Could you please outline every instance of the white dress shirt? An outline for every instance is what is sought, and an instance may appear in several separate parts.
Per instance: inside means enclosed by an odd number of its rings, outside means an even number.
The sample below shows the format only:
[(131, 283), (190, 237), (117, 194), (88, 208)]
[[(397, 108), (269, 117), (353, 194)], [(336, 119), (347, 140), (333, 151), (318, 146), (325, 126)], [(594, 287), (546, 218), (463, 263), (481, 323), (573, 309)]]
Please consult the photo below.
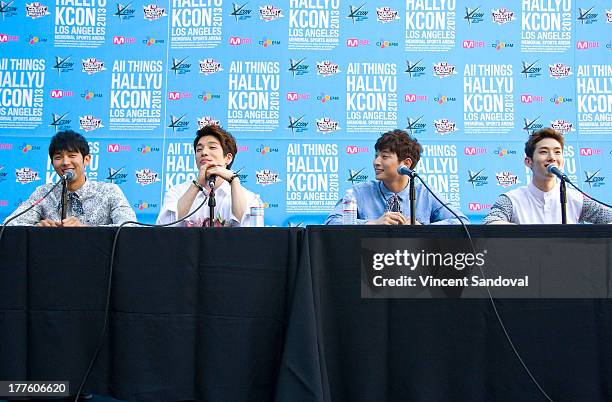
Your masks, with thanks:
[[(512, 218), (511, 222), (519, 224), (561, 224), (561, 215), (560, 186), (558, 182), (551, 191), (545, 192), (539, 189), (531, 182), (527, 185), (510, 191), (504, 194), (512, 201)], [(583, 206), (583, 196), (578, 192), (568, 187), (567, 192), (567, 224), (575, 224), (579, 222)]]
[[(223, 181), (223, 184), (215, 190), (215, 198), (216, 202), (215, 211), (215, 220), (217, 223), (222, 222), (222, 226), (241, 226), (246, 227), (250, 226), (250, 208), (255, 205), (256, 199), (258, 195), (244, 188), (243, 189), (247, 199), (247, 204), (242, 219), (238, 220), (232, 212), (231, 187), (227, 181)], [(165, 195), (163, 204), (156, 222), (158, 224), (166, 224), (177, 220), (178, 201), (187, 191), (189, 187), (195, 185), (190, 181), (173, 186), (167, 191)], [(199, 191), (188, 213), (193, 211), (204, 201), (204, 205), (194, 214), (181, 223), (175, 226), (203, 226), (207, 221), (210, 216), (210, 212), (208, 204), (208, 191)]]

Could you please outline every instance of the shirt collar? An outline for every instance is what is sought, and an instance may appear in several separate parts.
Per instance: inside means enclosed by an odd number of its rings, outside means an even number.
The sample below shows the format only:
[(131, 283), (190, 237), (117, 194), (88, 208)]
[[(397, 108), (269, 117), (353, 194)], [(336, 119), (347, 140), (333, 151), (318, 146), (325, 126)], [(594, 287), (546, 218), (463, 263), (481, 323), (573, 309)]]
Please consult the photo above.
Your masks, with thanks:
[(87, 194), (90, 191), (92, 187), (92, 183), (87, 179), (87, 176), (85, 176), (85, 183), (79, 188), (75, 191), (74, 192), (79, 198), (83, 198), (83, 196)]
[(224, 178), (222, 184), (218, 187), (215, 188), (215, 194), (219, 192), (227, 195), (231, 193), (231, 188), (229, 182), (227, 182)]
[(393, 195), (396, 194), (403, 200), (408, 199), (409, 197), (409, 189), (410, 187), (409, 182), (403, 190), (397, 193), (395, 193), (388, 189), (382, 181), (379, 181), (379, 187), (384, 195), (385, 199), (387, 199)]
[(554, 187), (550, 190), (551, 191), (545, 192), (541, 190), (534, 185), (533, 181), (531, 181), (528, 186), (528, 190), (531, 195), (537, 199), (540, 200), (548, 199), (555, 196), (559, 194), (559, 184), (560, 183), (556, 182)]

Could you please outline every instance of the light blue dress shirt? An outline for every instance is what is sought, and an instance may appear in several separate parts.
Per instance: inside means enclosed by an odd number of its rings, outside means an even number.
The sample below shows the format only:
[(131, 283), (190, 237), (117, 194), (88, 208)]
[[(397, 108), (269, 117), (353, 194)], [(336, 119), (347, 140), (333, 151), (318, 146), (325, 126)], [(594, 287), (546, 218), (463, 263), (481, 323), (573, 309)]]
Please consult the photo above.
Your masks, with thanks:
[[(369, 220), (375, 220), (382, 216), (386, 212), (387, 200), (395, 194), (387, 189), (382, 181), (369, 181), (352, 186), (357, 202), (357, 224), (364, 224)], [(460, 224), (460, 221), (428, 192), (426, 188), (419, 182), (415, 182), (416, 198), (416, 220), (422, 224)], [(332, 212), (327, 218), (324, 224), (338, 225), (342, 224), (343, 198), (339, 200)], [(403, 215), (409, 218), (410, 212), (409, 185), (396, 195), (401, 199), (401, 208)], [(470, 223), (465, 215), (456, 209), (451, 207), (465, 223)], [(437, 193), (438, 198), (442, 199)]]

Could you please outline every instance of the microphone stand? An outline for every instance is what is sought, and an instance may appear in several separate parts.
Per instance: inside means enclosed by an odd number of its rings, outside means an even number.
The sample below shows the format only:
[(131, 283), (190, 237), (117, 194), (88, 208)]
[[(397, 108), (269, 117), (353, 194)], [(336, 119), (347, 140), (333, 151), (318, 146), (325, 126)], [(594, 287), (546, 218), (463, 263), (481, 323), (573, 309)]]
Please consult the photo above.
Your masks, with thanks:
[(209, 227), (214, 227), (214, 212), (216, 204), (215, 195), (215, 181), (211, 180), (209, 183), (210, 190), (209, 194), (208, 203), (210, 215), (209, 222)]
[(561, 180), (560, 187), (560, 198), (561, 206), (562, 220), (561, 224), (567, 224), (567, 212), (566, 208), (567, 204), (567, 198), (566, 185), (565, 180)]
[(61, 178), (62, 183), (61, 202), (61, 220), (62, 220), (66, 219), (67, 205), (68, 200), (67, 193), (67, 179), (64, 177)]
[(410, 224), (414, 226), (416, 224), (416, 220), (415, 216), (416, 212), (416, 198), (415, 181), (415, 177), (410, 176), (409, 183), (409, 188), (410, 210)]

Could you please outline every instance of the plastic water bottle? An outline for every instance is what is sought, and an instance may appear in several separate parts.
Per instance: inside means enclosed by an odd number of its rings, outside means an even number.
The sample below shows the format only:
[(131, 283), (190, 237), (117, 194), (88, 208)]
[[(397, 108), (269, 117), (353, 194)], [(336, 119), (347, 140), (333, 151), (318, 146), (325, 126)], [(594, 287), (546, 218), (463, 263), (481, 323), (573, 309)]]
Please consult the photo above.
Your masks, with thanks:
[(261, 199), (259, 195), (256, 196), (255, 204), (251, 207), (250, 212), (250, 217), (251, 227), (264, 227), (264, 204)]
[(343, 209), (342, 213), (343, 221), (342, 223), (345, 225), (355, 225), (357, 222), (357, 202), (352, 188), (347, 190), (343, 200)]

